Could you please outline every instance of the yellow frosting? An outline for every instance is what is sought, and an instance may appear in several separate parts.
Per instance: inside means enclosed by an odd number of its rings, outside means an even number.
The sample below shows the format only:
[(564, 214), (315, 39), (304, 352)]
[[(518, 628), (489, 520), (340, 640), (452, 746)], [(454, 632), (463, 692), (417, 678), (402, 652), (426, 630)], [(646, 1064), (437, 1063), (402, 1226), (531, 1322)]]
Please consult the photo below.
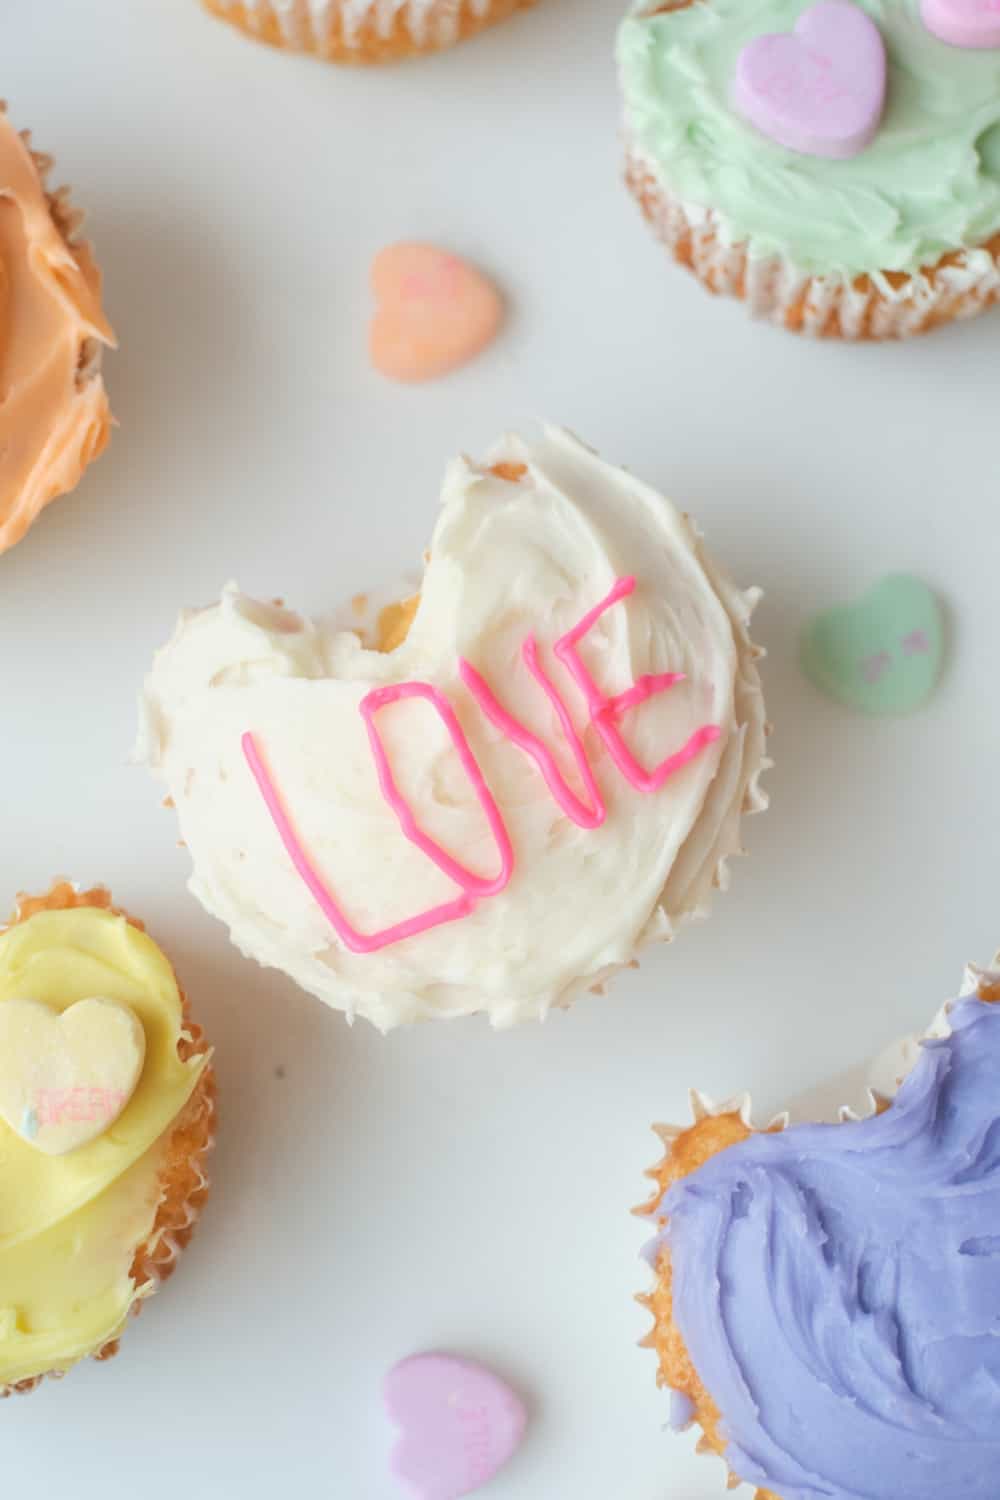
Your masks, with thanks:
[(64, 911), (43, 911), (0, 935), (0, 1004), (17, 997), (37, 999), (61, 1012), (81, 999), (100, 994), (131, 1007), (146, 1032), (146, 1060), (139, 1083), (124, 1112), (102, 1136), (66, 1156), (44, 1156), (0, 1119), (0, 1387), (52, 1369), (64, 1369), (117, 1335), (133, 1303), (149, 1289), (137, 1286), (130, 1274), (134, 1252), (151, 1231), (160, 1196), (159, 1175), (171, 1126), (191, 1096), (207, 1064), (208, 1053), (181, 1062), (177, 1048), (185, 1029), (181, 999), (171, 965), (150, 938), (110, 911), (83, 907)]
[(115, 341), (100, 304), (100, 276), (85, 244), (68, 245), (29, 149), (5, 116), (0, 111), (0, 552), (18, 541), (46, 503), (74, 487), (89, 461), (98, 455), (107, 440), (110, 418), (106, 394), (94, 362), (99, 345)]

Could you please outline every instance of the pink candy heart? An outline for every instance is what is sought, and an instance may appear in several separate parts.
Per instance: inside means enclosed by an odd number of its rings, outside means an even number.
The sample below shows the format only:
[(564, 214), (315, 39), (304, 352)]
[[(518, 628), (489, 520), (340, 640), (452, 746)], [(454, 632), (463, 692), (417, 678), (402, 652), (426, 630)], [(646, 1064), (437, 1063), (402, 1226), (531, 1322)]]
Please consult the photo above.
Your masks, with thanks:
[(385, 1381), (384, 1396), (387, 1412), (402, 1432), (392, 1457), (392, 1473), (407, 1485), (417, 1500), (458, 1500), (491, 1479), (519, 1446), (526, 1423), (525, 1407), (513, 1391), (488, 1370), (471, 1362), (447, 1355), (427, 1354), (410, 1357), (393, 1368)]
[(759, 130), (787, 148), (808, 155), (843, 159), (858, 155), (876, 136), (885, 106), (887, 70), (885, 46), (879, 29), (863, 11), (846, 0), (824, 0), (802, 14), (792, 34), (763, 35), (745, 46), (739, 58), (734, 86), (734, 106)]
[(983, 49), (1000, 48), (1000, 0), (923, 0), (922, 18), (928, 30), (942, 41), (957, 47), (971, 49)]
[(503, 302), (498, 290), (485, 275), (459, 257), (426, 244), (402, 243), (382, 249), (372, 265), (372, 286), (378, 305), (370, 330), (369, 346), (372, 363), (383, 374), (398, 381), (415, 382), (436, 378), (474, 358), (495, 338), (503, 319)]

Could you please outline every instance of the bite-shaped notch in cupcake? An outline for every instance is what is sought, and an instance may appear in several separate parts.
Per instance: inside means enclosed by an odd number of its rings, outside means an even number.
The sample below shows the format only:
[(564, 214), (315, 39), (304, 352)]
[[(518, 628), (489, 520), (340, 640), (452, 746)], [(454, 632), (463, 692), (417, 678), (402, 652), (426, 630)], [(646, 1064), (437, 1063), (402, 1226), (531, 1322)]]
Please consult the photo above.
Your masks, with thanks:
[(638, 0), (619, 32), (619, 64), (624, 95), (628, 182), (646, 216), (677, 261), (690, 268), (709, 291), (743, 298), (756, 316), (807, 334), (853, 339), (901, 338), (973, 316), (1000, 299), (1000, 23), (991, 0), (701, 0), (697, 3)]
[(841, 1123), (753, 1127), (748, 1099), (715, 1110), (699, 1099), (693, 1126), (660, 1132), (668, 1148), (647, 1213), (658, 1227), (647, 1253), (657, 1281), (647, 1302), (655, 1321), (647, 1341), (659, 1357), (659, 1382), (671, 1391), (673, 1426), (700, 1425), (703, 1451), (723, 1455), (732, 1481), (759, 1485), (759, 1500), (942, 1500), (991, 1500), (996, 1495), (1000, 1436), (1000, 975), (974, 974), (965, 996), (947, 1006), (917, 1052), (915, 1064), (892, 1101), (873, 1097), (870, 1118), (843, 1113)]
[(685, 918), (703, 912), (741, 845), (741, 818), (764, 804), (757, 778), (765, 764), (765, 716), (749, 619), (757, 594), (738, 591), (705, 553), (695, 528), (668, 500), (558, 430), (534, 444), (506, 439), (483, 466), (459, 459), (450, 467), (420, 593), (386, 610), (372, 639), (249, 600), (231, 585), (216, 606), (184, 616), (146, 681), (139, 755), (165, 783), (194, 863), (192, 890), (246, 953), (287, 973), (328, 1004), (388, 1028), (407, 1021), (485, 1011), (496, 1025), (539, 1016), (601, 983), (651, 941), (671, 937)]
[(102, 348), (115, 340), (102, 310), (100, 276), (88, 245), (77, 236), (82, 216), (73, 209), (66, 190), (52, 191), (47, 184), (53, 161), (32, 150), (28, 133), (18, 134), (0, 106), (0, 552), (19, 542), (46, 504), (75, 488), (88, 464), (100, 455), (107, 441), (112, 417), (100, 372)]
[(381, 64), (435, 52), (476, 36), (482, 31), (535, 4), (538, 0), (310, 0), (310, 4), (290, 4), (285, 0), (203, 0), (209, 10), (250, 36), (281, 48), (305, 52), (328, 61), (352, 64)]
[(170, 1274), (191, 1235), (208, 1190), (205, 1161), (214, 1136), (214, 1084), (209, 1053), (167, 959), (135, 920), (114, 907), (103, 889), (83, 893), (61, 882), (40, 898), (23, 897), (0, 942), (0, 1394), (32, 1390), (45, 1375), (60, 1376), (88, 1355), (104, 1361), (115, 1353), (127, 1320)]

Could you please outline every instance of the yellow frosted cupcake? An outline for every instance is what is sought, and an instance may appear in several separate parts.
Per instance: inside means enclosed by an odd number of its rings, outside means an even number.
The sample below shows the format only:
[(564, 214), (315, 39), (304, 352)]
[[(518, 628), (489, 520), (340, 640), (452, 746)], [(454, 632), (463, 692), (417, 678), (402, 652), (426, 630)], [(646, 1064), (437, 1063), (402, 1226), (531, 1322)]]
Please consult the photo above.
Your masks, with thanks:
[(45, 183), (53, 161), (32, 150), (27, 132), (18, 133), (0, 107), (0, 552), (19, 541), (47, 503), (75, 488), (88, 464), (104, 450), (112, 421), (100, 370), (102, 346), (114, 344), (114, 335), (102, 311), (100, 275), (88, 245), (76, 237), (82, 216), (71, 208), (66, 190), (50, 191)]
[(300, 0), (203, 0), (210, 11), (255, 38), (282, 48), (310, 53), (328, 61), (365, 64), (389, 62), (450, 47), (534, 4), (536, 0), (328, 0), (307, 4)]
[(169, 1276), (190, 1237), (208, 1189), (204, 1163), (213, 1138), (215, 1089), (209, 1050), (194, 1024), (170, 963), (137, 921), (112, 905), (109, 893), (58, 883), (43, 898), (20, 897), (16, 914), (0, 934), (0, 1182), (3, 1188), (0, 1222), (0, 1394), (30, 1390), (46, 1375), (59, 1376), (84, 1357), (107, 1359), (115, 1353), (128, 1316)]

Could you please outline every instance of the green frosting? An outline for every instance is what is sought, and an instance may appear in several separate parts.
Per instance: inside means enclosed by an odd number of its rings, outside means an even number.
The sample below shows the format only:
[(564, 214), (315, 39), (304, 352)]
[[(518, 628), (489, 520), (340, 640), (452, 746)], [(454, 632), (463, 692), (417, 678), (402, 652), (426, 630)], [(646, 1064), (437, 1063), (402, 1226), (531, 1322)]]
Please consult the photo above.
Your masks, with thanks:
[(729, 102), (738, 56), (745, 45), (764, 33), (791, 31), (809, 0), (698, 0), (686, 9), (649, 15), (652, 0), (642, 0), (621, 26), (618, 49), (630, 142), (653, 168), (668, 194), (686, 206), (714, 211), (726, 242), (746, 245), (753, 260), (777, 256), (814, 275), (910, 272), (935, 264), (947, 252), (980, 247), (1000, 231), (1000, 49), (966, 50), (946, 45), (928, 32), (920, 19), (919, 0), (858, 0), (882, 30), (888, 56), (888, 100), (877, 139), (858, 156), (845, 162), (799, 155), (772, 142), (734, 112)]

